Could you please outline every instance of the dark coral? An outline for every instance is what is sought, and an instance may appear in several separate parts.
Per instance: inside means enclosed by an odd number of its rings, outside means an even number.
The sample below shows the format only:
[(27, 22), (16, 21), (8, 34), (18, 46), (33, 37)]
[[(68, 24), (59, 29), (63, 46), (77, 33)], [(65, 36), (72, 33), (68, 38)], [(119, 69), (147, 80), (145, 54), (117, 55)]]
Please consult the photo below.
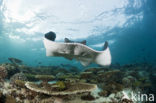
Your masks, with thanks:
[[(107, 84), (103, 83), (102, 83), (98, 85), (101, 89), (102, 88), (103, 91), (101, 92), (100, 93), (101, 96), (108, 96), (112, 93), (116, 93), (122, 90), (123, 90), (124, 86), (121, 84), (114, 82), (108, 82), (110, 83), (105, 83)], [(107, 92), (106, 93), (106, 91), (107, 91)]]
[(133, 101), (128, 99), (123, 99), (119, 102), (122, 103), (133, 103)]
[(9, 95), (6, 95), (5, 99), (5, 103), (16, 103), (16, 99), (13, 97)]
[(5, 97), (1, 91), (0, 92), (0, 103), (4, 103), (5, 101)]
[(122, 72), (119, 70), (114, 70), (106, 72), (105, 72), (99, 75), (98, 77), (98, 81), (101, 82), (109, 83), (110, 82), (115, 82), (113, 81), (120, 83), (121, 83), (123, 76), (123, 72)]
[(0, 81), (2, 81), (7, 75), (7, 71), (5, 67), (1, 66), (0, 67)]
[(107, 97), (108, 96), (108, 92), (106, 90), (102, 90), (102, 91), (98, 93), (101, 97), (102, 96)]
[(87, 100), (90, 101), (95, 100), (95, 97), (93, 96), (89, 93), (86, 95), (81, 96), (82, 101), (83, 100)]
[(27, 81), (27, 80), (26, 76), (22, 73), (18, 73), (14, 75), (13, 75), (10, 79), (11, 84), (15, 84), (16, 80)]
[(14, 85), (18, 86), (16, 87), (24, 88), (25, 86), (25, 81), (19, 80), (15, 80)]
[(29, 81), (38, 81), (40, 80), (36, 78), (34, 74), (26, 73), (24, 73), (24, 74), (28, 80)]
[(15, 74), (20, 72), (19, 67), (18, 69), (18, 65), (10, 64), (11, 63), (6, 63), (1, 65), (6, 68), (8, 74), (7, 77), (8, 79)]

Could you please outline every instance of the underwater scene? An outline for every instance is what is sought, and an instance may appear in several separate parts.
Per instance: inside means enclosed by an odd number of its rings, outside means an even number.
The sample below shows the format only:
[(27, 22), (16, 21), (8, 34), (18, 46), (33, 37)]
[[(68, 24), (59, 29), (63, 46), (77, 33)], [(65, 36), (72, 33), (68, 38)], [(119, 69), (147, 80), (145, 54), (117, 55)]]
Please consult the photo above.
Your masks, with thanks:
[(156, 86), (156, 0), (0, 0), (0, 103), (156, 103)]

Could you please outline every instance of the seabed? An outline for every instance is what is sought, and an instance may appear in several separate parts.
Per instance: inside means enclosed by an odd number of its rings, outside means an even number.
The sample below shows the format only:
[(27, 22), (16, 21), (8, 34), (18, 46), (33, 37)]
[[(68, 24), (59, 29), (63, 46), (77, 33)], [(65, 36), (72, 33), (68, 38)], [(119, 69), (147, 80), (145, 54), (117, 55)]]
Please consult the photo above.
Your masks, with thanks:
[[(79, 70), (79, 69), (73, 66), (67, 69), (60, 66), (45, 66), (31, 67), (20, 63), (15, 60), (10, 63), (4, 63), (0, 64), (0, 103), (135, 103), (150, 102), (155, 98), (148, 94), (156, 94), (156, 66), (146, 63), (128, 64), (124, 65), (114, 64), (109, 67), (95, 67), (87, 68), (83, 70)], [(146, 96), (143, 100), (138, 101), (138, 99), (135, 100), (133, 96), (135, 94), (139, 95), (143, 94), (147, 94), (148, 100)]]

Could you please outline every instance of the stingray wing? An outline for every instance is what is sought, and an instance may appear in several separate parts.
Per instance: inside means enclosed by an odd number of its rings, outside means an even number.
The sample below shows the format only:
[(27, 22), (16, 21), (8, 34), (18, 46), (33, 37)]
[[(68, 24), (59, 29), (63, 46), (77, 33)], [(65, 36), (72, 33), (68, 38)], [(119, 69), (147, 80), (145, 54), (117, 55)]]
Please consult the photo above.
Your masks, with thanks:
[[(83, 66), (86, 66), (93, 62), (94, 62), (102, 66), (107, 66), (111, 64), (111, 56), (110, 51), (108, 46), (108, 42), (106, 42), (104, 46), (104, 50), (102, 51), (98, 51), (94, 50), (91, 48), (85, 45), (83, 45), (79, 43), (58, 43), (53, 41), (47, 40), (49, 39), (44, 38), (44, 45), (46, 49), (46, 55), (49, 56), (61, 56), (67, 59), (72, 60), (73, 58), (78, 60), (79, 61), (80, 61)], [(75, 52), (70, 52), (73, 51)]]
[(97, 52), (97, 56), (96, 56), (94, 61), (96, 61), (94, 62), (102, 66), (109, 66), (111, 63), (111, 55), (110, 50), (108, 46), (108, 42), (105, 42), (104, 46), (103, 50), (104, 48), (104, 50), (100, 52), (98, 50)]
[(80, 60), (80, 63), (84, 66), (88, 66), (91, 62), (88, 60)]

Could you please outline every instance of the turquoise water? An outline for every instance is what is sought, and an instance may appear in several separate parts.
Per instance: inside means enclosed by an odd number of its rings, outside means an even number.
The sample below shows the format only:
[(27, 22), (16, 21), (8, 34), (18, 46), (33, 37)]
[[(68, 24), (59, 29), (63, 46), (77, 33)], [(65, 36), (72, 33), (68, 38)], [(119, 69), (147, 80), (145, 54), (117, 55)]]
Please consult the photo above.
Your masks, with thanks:
[[(0, 103), (69, 103), (126, 103), (142, 103), (142, 101), (149, 103), (155, 101), (156, 88), (156, 10), (156, 0), (0, 0)], [(85, 40), (87, 41), (87, 46), (96, 50), (103, 50), (105, 41), (108, 41), (109, 46), (112, 58), (112, 65), (105, 67), (100, 66), (94, 63), (87, 66), (82, 66), (80, 62), (76, 60), (69, 60), (62, 57), (47, 57), (45, 48), (43, 43), (44, 35), (50, 31), (56, 32), (56, 42), (64, 42), (65, 37), (70, 40), (79, 42)], [(141, 98), (138, 96), (146, 94), (143, 101), (138, 100), (134, 100), (134, 95), (138, 95), (137, 99)], [(88, 57), (85, 51), (80, 53)], [(70, 48), (75, 49), (76, 47), (72, 45)], [(73, 53), (72, 49), (70, 52)]]
[[(26, 1), (24, 0), (0, 0), (0, 63), (9, 62), (8, 58), (12, 57), (21, 59), (25, 64), (32, 66), (49, 65), (53, 65), (68, 64), (82, 68), (83, 67), (79, 62), (75, 60), (71, 61), (63, 58), (64, 57), (45, 57), (45, 49), (43, 45), (43, 41), (44, 34), (50, 31), (54, 31), (57, 35), (56, 40), (57, 41), (63, 42), (65, 37), (69, 38), (76, 41), (87, 40), (87, 45), (92, 48), (97, 50), (101, 50), (103, 45), (106, 40), (108, 41), (112, 56), (112, 63), (128, 64), (133, 63), (141, 63), (145, 62), (152, 63), (156, 63), (156, 57), (155, 53), (156, 49), (156, 19), (156, 0), (121, 0), (99, 1), (93, 0), (90, 2), (81, 0), (79, 1), (69, 1), (66, 4), (65, 1), (59, 1), (55, 0), (49, 3), (48, 0), (43, 1), (43, 0)], [(96, 64), (93, 64), (89, 66), (96, 66)]]

